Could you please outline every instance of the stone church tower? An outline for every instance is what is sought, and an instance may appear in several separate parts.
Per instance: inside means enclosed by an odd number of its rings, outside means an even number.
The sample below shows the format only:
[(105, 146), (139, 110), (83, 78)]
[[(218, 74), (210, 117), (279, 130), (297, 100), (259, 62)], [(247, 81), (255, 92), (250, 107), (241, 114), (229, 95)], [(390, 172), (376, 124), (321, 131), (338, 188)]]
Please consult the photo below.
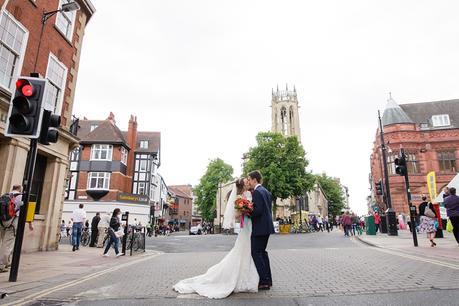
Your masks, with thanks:
[(298, 102), (296, 89), (294, 86), (293, 91), (289, 90), (287, 84), (285, 90), (281, 90), (277, 87), (276, 91), (272, 90), (272, 131), (280, 133), (286, 136), (297, 136), (300, 142), (301, 140), (300, 125), (299, 121)]

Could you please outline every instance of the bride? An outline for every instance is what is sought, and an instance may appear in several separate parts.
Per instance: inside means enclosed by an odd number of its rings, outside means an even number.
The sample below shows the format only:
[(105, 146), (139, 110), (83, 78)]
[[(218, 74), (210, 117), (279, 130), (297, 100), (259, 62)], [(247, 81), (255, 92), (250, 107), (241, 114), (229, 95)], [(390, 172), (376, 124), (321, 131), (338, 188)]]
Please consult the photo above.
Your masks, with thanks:
[[(243, 225), (234, 246), (224, 258), (218, 263), (208, 269), (206, 273), (198, 276), (183, 280), (174, 285), (173, 289), (180, 293), (185, 294), (196, 293), (202, 296), (215, 299), (225, 298), (234, 292), (258, 292), (258, 287), (259, 277), (253, 260), (251, 254), (251, 242), (252, 224), (251, 219), (245, 216)], [(234, 227), (234, 221), (236, 213), (234, 207), (237, 196), (241, 196), (246, 199), (252, 200), (251, 194), (248, 190), (248, 185), (247, 180), (241, 178), (236, 181), (234, 185), (227, 203), (224, 216), (223, 228), (228, 229)]]

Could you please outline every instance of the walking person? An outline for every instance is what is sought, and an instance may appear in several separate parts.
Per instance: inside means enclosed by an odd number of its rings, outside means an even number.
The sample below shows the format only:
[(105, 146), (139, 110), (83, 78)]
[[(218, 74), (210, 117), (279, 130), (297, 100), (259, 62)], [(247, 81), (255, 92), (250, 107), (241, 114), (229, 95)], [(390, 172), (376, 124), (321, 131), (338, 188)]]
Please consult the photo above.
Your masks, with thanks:
[[(14, 185), (11, 192), (5, 194), (0, 197), (0, 205), (2, 209), (0, 209), (0, 272), (7, 272), (10, 265), (11, 257), (13, 250), (20, 208), (23, 204), (22, 197), (22, 185)], [(29, 229), (33, 231), (33, 224), (29, 221)]]
[(328, 216), (325, 216), (323, 220), (323, 224), (327, 231), (328, 232), (330, 232), (330, 227), (329, 220)]
[(436, 243), (434, 242), (435, 234), (437, 230), (438, 225), (437, 216), (433, 204), (426, 201), (426, 196), (422, 196), (423, 202), (419, 205), (419, 209), (420, 223), (419, 228), (420, 232), (426, 233), (429, 240), (431, 244), (431, 247), (435, 247)]
[(349, 237), (351, 233), (352, 225), (352, 220), (350, 214), (349, 216), (349, 211), (346, 211), (343, 215), (342, 220), (341, 220), (344, 230), (345, 237)]
[(456, 194), (456, 188), (452, 187), (448, 189), (450, 195), (445, 198), (444, 201), (444, 205), (447, 210), (447, 215), (449, 218), (453, 227), (453, 233), (456, 240), (459, 245), (459, 198)]
[(80, 244), (81, 240), (81, 237), (83, 226), (86, 220), (86, 212), (83, 208), (84, 206), (83, 204), (79, 204), (79, 208), (74, 210), (71, 218), (73, 222), (72, 231), (72, 246), (73, 244), (72, 251), (80, 250), (79, 249)]
[(381, 219), (378, 212), (375, 212), (374, 215), (375, 228), (376, 232), (377, 233), (379, 229), (381, 221)]
[(97, 240), (99, 232), (98, 231), (98, 226), (101, 219), (100, 217), (100, 213), (98, 211), (95, 216), (93, 218), (91, 222), (91, 241), (89, 246), (91, 247), (95, 247), (96, 245)]
[(319, 215), (318, 214), (317, 219), (318, 229), (323, 232), (324, 228), (323, 230), (323, 220), (321, 216)]
[(103, 254), (104, 257), (109, 257), (109, 256), (108, 252), (112, 244), (114, 245), (114, 251), (115, 249), (116, 258), (124, 254), (120, 253), (118, 249), (119, 245), (119, 239), (116, 234), (116, 232), (120, 229), (121, 223), (121, 211), (119, 208), (115, 208), (113, 212), (108, 228), (109, 240), (106, 246), (105, 250)]

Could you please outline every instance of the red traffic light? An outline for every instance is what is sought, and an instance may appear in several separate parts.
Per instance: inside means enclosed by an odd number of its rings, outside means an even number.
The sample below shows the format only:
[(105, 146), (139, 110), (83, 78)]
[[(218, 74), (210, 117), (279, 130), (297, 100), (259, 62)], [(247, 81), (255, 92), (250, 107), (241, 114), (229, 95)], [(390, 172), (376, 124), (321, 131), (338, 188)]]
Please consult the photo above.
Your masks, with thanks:
[(24, 96), (29, 97), (33, 96), (34, 93), (34, 89), (32, 85), (28, 80), (24, 79), (18, 79), (16, 83), (16, 87)]

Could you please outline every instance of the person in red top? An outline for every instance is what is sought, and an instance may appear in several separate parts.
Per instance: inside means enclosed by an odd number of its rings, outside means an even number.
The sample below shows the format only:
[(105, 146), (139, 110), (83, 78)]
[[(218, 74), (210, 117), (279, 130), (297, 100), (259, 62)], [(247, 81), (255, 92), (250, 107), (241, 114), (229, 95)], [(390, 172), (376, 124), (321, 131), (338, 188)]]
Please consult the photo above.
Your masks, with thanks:
[(347, 211), (343, 214), (342, 218), (342, 222), (341, 220), (343, 227), (345, 236), (349, 237), (352, 225), (352, 220), (349, 214), (349, 211)]
[(380, 217), (378, 213), (379, 212), (375, 212), (374, 214), (375, 228), (377, 233), (379, 228), (381, 221)]

